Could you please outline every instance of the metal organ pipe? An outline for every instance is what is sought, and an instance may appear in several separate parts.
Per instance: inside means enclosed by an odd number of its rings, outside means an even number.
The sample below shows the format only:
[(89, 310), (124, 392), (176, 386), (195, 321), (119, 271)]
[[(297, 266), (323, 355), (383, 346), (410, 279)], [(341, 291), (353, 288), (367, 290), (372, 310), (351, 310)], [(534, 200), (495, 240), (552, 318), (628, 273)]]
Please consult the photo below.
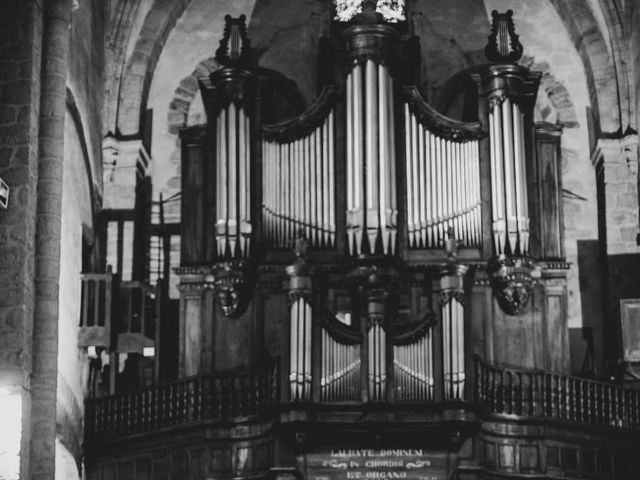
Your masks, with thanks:
[(495, 97), (490, 99), (490, 143), (492, 178), (492, 208), (494, 247), (496, 255), (511, 254), (528, 255), (529, 243), (529, 224), (526, 179), (523, 114), (518, 105), (507, 97)]
[(218, 114), (216, 129), (216, 153), (217, 157), (216, 166), (217, 183), (216, 196), (216, 245), (218, 255), (222, 257), (228, 255), (232, 258), (248, 258), (250, 250), (250, 241), (252, 229), (250, 211), (250, 121), (243, 108), (237, 106), (232, 102)]
[(464, 361), (464, 307), (456, 298), (452, 298), (442, 305), (443, 350), (444, 362), (445, 399), (449, 400), (454, 399), (464, 399), (464, 393), (465, 374)]
[(291, 400), (310, 400), (311, 388), (311, 308), (304, 298), (297, 298), (292, 302), (290, 316), (291, 323), (290, 342), (290, 395)]
[(328, 402), (360, 400), (360, 381), (361, 375), (360, 344), (353, 345), (341, 343), (332, 336), (326, 328), (321, 328), (322, 357), (321, 370), (321, 400)]
[(334, 154), (333, 113), (331, 110), (319, 126), (303, 137), (286, 141), (263, 140), (263, 216), (266, 227), (265, 236), (272, 246), (278, 248), (288, 248), (298, 232), (303, 229), (311, 247), (327, 248), (335, 244)]
[(474, 139), (456, 140), (442, 137), (422, 125), (411, 110), (409, 104), (404, 105), (406, 171), (408, 239), (410, 248), (439, 248), (444, 245), (445, 235), (449, 227), (453, 228), (455, 236), (467, 247), (478, 247), (481, 243), (481, 210), (478, 141)]
[(396, 399), (400, 401), (429, 401), (433, 399), (433, 362), (432, 358), (433, 352), (431, 331), (427, 331), (424, 335), (412, 343), (404, 345), (394, 345), (394, 375), (396, 394)]
[[(397, 212), (395, 190), (395, 152), (393, 130), (393, 91), (392, 80), (387, 67), (367, 58), (363, 63), (356, 63), (347, 78), (347, 190), (347, 236), (350, 254), (355, 255), (366, 253), (393, 254), (395, 246), (396, 224)], [(363, 243), (365, 230), (367, 243)]]
[(380, 401), (385, 399), (386, 389), (386, 334), (382, 325), (382, 319), (370, 319), (372, 324), (367, 332), (368, 348), (368, 379), (369, 399), (375, 401)]

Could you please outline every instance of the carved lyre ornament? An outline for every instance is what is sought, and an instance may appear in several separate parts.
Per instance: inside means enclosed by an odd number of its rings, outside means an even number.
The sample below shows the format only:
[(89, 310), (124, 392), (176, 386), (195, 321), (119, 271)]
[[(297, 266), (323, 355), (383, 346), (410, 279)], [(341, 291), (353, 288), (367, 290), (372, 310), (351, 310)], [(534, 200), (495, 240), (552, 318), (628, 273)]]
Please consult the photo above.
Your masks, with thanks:
[(247, 35), (246, 16), (242, 15), (237, 18), (233, 18), (229, 15), (226, 15), (223, 37), (215, 54), (215, 59), (221, 64), (228, 67), (233, 66), (239, 66), (250, 63), (251, 50), (250, 41)]
[(491, 33), (488, 37), (488, 42), (485, 48), (485, 55), (489, 61), (499, 63), (515, 63), (521, 58), (523, 51), (523, 47), (519, 40), (519, 36), (515, 34), (515, 30), (513, 20), (513, 10), (508, 10), (504, 13), (498, 13), (495, 9), (492, 12), (492, 20)]

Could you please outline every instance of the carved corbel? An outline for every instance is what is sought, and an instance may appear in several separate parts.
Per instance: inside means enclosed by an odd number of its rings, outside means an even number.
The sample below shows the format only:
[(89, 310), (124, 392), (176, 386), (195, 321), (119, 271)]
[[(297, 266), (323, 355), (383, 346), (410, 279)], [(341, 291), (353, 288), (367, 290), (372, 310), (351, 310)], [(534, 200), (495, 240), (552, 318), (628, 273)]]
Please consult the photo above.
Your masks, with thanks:
[(246, 262), (238, 260), (230, 260), (216, 263), (212, 270), (214, 277), (213, 286), (217, 300), (223, 313), (227, 317), (232, 318), (238, 316), (242, 311), (242, 307), (246, 301), (245, 296), (247, 277), (247, 266)]
[(534, 279), (537, 275), (538, 271), (533, 259), (529, 257), (509, 257), (503, 256), (495, 258), (489, 262), (487, 270), (491, 280), (491, 284), (493, 292), (502, 310), (509, 315), (516, 315), (523, 311), (527, 304), (533, 288), (534, 283)]

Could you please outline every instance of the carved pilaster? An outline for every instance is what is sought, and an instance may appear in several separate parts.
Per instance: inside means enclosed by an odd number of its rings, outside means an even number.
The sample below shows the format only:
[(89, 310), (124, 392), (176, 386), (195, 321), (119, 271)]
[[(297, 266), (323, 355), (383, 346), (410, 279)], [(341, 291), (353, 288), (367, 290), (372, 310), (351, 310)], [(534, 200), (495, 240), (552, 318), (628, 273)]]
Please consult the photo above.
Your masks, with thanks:
[(179, 345), (179, 376), (181, 377), (210, 372), (212, 368), (213, 328), (213, 298), (214, 278), (210, 269), (205, 267), (193, 267), (187, 268), (183, 267), (175, 270), (181, 279), (178, 287), (180, 294)]

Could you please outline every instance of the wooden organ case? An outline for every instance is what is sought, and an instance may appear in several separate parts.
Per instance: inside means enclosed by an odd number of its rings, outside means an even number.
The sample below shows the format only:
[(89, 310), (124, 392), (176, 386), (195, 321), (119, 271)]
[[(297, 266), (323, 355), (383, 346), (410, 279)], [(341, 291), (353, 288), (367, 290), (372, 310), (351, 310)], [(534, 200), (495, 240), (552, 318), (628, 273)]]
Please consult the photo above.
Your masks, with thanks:
[(413, 65), (419, 63), (418, 41), (407, 32), (407, 22), (389, 23), (366, 1), (363, 11), (347, 22), (334, 24), (335, 37), (324, 42), (319, 66), (326, 80), (316, 101), (305, 111), (284, 122), (266, 124), (265, 100), (270, 94), (250, 47), (243, 18), (229, 19), (216, 59), (224, 67), (199, 81), (208, 123), (182, 130), (182, 244), (180, 275), (180, 376), (248, 370), (272, 364), (277, 370), (278, 405), (272, 435), (272, 466), (291, 465), (310, 478), (375, 478), (368, 473), (391, 469), (366, 469), (345, 477), (339, 452), (365, 453), (385, 459), (395, 450), (423, 466), (398, 478), (447, 478), (469, 453), (476, 422), (474, 403), (474, 355), (494, 366), (567, 372), (566, 265), (563, 258), (559, 150), (561, 131), (557, 126), (534, 123), (533, 114), (540, 75), (516, 64), (522, 52), (509, 14), (496, 14), (486, 52), (489, 64), (465, 72), (475, 87), (477, 121), (461, 122), (439, 113), (423, 99)]

